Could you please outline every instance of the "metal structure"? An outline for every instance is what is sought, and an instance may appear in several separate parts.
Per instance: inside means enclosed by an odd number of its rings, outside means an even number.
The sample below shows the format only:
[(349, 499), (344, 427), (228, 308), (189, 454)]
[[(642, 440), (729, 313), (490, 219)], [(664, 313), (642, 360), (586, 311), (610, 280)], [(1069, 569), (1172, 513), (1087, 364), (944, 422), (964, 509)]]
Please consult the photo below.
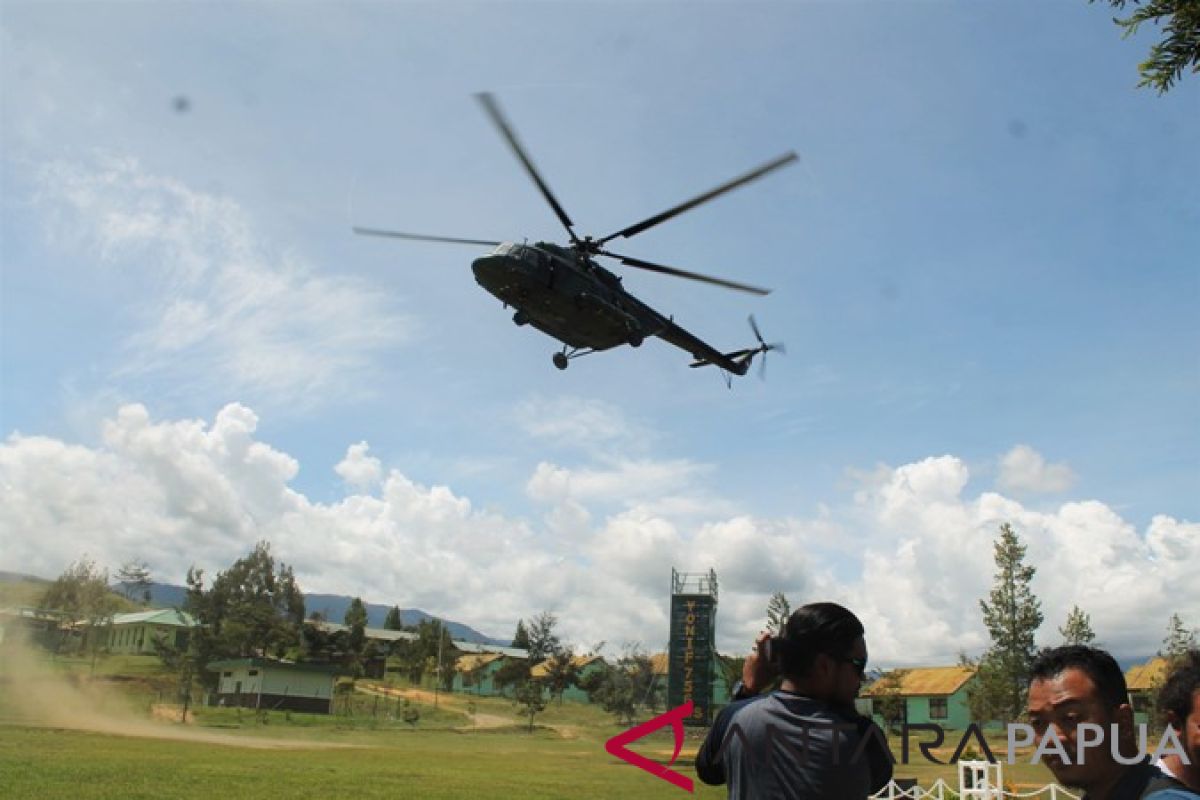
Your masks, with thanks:
[(704, 573), (681, 573), (672, 568), (670, 632), (668, 655), (668, 707), (675, 708), (690, 700), (695, 704), (693, 714), (683, 723), (694, 726), (709, 726), (712, 721), (713, 672), (715, 655), (715, 627), (718, 596), (718, 588), (715, 570)]

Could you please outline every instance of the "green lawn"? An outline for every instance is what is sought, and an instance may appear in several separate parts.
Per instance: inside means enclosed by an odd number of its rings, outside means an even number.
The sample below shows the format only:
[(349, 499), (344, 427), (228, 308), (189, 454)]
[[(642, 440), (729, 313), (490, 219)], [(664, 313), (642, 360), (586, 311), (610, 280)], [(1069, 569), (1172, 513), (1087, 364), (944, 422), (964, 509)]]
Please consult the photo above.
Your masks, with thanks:
[[(203, 724), (188, 726), (187, 734), (227, 736), (230, 743), (159, 740), (0, 723), (0, 782), (6, 797), (69, 798), (195, 798), (199, 800), (278, 797), (437, 798), (485, 797), (506, 798), (620, 797), (624, 800), (679, 797), (679, 790), (606, 754), (602, 742), (618, 729), (613, 725), (578, 731), (569, 739), (556, 729), (537, 727), (532, 735), (516, 729), (457, 731), (449, 729), (340, 727), (332, 717), (324, 724), (304, 725), (297, 714), (289, 726), (281, 719), (261, 726), (246, 712), (240, 725), (231, 725), (231, 710), (202, 715)], [(923, 762), (897, 766), (897, 776), (917, 777), (926, 787), (940, 776), (955, 786), (956, 770)], [(1042, 786), (1049, 777), (1043, 768), (1005, 765), (1006, 782)], [(662, 760), (672, 745), (668, 735), (654, 737), (636, 749)], [(723, 798), (724, 790), (695, 782), (697, 798)], [(677, 770), (694, 779), (687, 754), (696, 746), (691, 740)], [(560, 711), (575, 724), (588, 712), (567, 707)], [(267, 740), (271, 750), (236, 746)], [(160, 728), (175, 732), (185, 726), (162, 724)]]
[[(0, 671), (0, 796), (19, 798), (186, 798), (230, 800), (237, 798), (512, 798), (619, 797), (623, 800), (682, 797), (678, 788), (607, 755), (603, 743), (623, 729), (597, 707), (579, 703), (550, 703), (529, 734), (510, 700), (441, 693), (435, 707), (429, 694), (409, 694), (407, 702), (421, 713), (415, 725), (404, 722), (405, 696), (375, 693), (385, 686), (364, 681), (339, 714), (323, 715), (199, 708), (191, 725), (149, 719), (159, 672), (152, 658), (116, 657), (98, 661), (95, 679), (85, 660), (44, 661), (43, 680)], [(925, 787), (942, 777), (953, 787), (957, 782), (957, 768), (927, 763), (912, 742), (909, 765), (897, 764), (896, 776), (918, 778)], [(694, 780), (698, 798), (724, 798), (724, 787), (707, 787), (696, 780), (690, 763), (702, 732), (691, 730), (676, 770)], [(1006, 783), (1041, 787), (1050, 779), (1045, 768), (1004, 765)], [(670, 731), (663, 730), (633, 746), (638, 752), (664, 762), (674, 749)], [(936, 754), (947, 761), (958, 741), (950, 741)], [(1003, 759), (1003, 740), (992, 741), (993, 752)]]

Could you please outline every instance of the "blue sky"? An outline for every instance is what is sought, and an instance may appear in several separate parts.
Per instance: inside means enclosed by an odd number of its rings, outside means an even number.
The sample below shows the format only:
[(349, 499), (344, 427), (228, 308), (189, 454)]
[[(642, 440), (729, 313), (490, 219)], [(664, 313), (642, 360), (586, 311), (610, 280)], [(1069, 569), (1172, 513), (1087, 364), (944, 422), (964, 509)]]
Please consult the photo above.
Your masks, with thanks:
[[(191, 563), (219, 569), (266, 537), (308, 588), (427, 609), (504, 636), (520, 617), (552, 609), (581, 648), (600, 639), (662, 646), (668, 570), (716, 570), (722, 581), (721, 646), (737, 650), (755, 632), (770, 592), (784, 590), (795, 603), (832, 596), (861, 611), (877, 658), (946, 661), (985, 642), (975, 603), (990, 585), (992, 535), (1008, 519), (1030, 543), (1050, 644), (1072, 603), (1090, 612), (1101, 639), (1129, 654), (1153, 651), (1173, 610), (1200, 625), (1200, 602), (1185, 580), (1200, 564), (1200, 271), (1200, 162), (1194, 156), (1199, 85), (1188, 76), (1163, 98), (1134, 84), (1154, 31), (1123, 41), (1106, 8), (1083, 3), (437, 4), (7, 4), (0, 15), (3, 161), (2, 407), (0, 567), (53, 575), (84, 552), (109, 565), (146, 557), (161, 579), (178, 581)], [(627, 269), (626, 287), (720, 349), (749, 345), (748, 313), (789, 352), (731, 389), (661, 341), (582, 359), (562, 374), (549, 364), (555, 342), (511, 321), (468, 271), (478, 248), (354, 238), (352, 224), (488, 239), (563, 241), (557, 221), (471, 96), (492, 90), (580, 233), (609, 234), (792, 148), (802, 161), (622, 244), (620, 252), (774, 288), (765, 299)]]

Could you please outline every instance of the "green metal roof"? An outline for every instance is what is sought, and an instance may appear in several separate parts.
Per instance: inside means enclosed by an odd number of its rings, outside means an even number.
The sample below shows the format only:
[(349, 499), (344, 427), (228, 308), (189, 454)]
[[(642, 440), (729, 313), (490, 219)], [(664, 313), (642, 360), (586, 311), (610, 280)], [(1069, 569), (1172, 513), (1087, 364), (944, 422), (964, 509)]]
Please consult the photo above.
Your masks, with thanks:
[(155, 609), (139, 612), (117, 614), (112, 617), (112, 625), (137, 624), (152, 624), (182, 627), (194, 627), (197, 623), (188, 613), (173, 608), (167, 609)]
[(346, 671), (339, 665), (327, 664), (286, 662), (256, 657), (229, 659), (210, 662), (205, 666), (208, 671), (222, 671), (245, 667), (247, 668), (274, 669), (285, 671), (299, 671), (324, 673), (332, 675), (341, 674)]

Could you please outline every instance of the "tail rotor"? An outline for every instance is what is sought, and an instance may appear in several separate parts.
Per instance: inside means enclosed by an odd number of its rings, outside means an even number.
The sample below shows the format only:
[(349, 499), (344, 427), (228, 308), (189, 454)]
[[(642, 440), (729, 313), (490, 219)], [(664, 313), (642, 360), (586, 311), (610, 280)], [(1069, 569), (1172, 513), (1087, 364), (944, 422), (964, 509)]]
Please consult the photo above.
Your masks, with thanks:
[(746, 355), (746, 364), (749, 365), (756, 355), (762, 354), (759, 369), (759, 378), (765, 380), (766, 368), (766, 354), (771, 351), (776, 351), (782, 354), (786, 354), (786, 349), (783, 342), (766, 343), (758, 326), (755, 318), (752, 313), (747, 319), (759, 346), (748, 351)]

